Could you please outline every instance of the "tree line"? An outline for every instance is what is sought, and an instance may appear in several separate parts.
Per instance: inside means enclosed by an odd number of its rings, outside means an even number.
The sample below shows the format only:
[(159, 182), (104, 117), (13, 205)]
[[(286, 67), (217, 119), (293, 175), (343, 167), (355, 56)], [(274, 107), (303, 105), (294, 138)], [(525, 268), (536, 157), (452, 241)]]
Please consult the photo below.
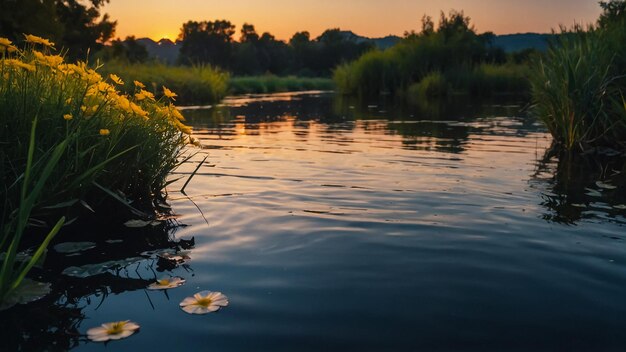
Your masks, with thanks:
[[(231, 22), (224, 20), (214, 21), (190, 21), (183, 24), (177, 42), (180, 49), (177, 64), (186, 66), (199, 65), (209, 65), (229, 71), (237, 75), (256, 75), (268, 73), (279, 75), (318, 76), (329, 76), (337, 65), (354, 60), (375, 47), (372, 42), (355, 40), (348, 32), (343, 32), (339, 29), (328, 29), (316, 38), (312, 38), (311, 33), (304, 31), (295, 33), (288, 41), (279, 40), (269, 32), (258, 33), (252, 24), (244, 23), (239, 32)], [(134, 37), (129, 37), (122, 41), (116, 39), (108, 49), (107, 58), (120, 59), (134, 63), (148, 60), (148, 54), (145, 48), (141, 48)]]

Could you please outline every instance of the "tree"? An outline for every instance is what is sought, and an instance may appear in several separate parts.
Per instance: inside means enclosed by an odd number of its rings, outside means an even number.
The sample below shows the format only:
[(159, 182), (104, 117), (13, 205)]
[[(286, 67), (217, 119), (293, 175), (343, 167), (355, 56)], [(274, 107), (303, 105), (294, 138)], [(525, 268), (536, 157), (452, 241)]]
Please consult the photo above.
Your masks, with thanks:
[(259, 38), (259, 36), (256, 31), (254, 25), (246, 23), (244, 23), (240, 32), (241, 32), (240, 41), (242, 43), (254, 43), (258, 42)]
[(101, 15), (100, 9), (108, 0), (22, 0), (18, 1), (0, 1), (0, 35), (7, 37), (15, 41), (21, 40), (23, 33), (36, 35), (50, 39), (56, 43), (57, 47), (67, 49), (69, 58), (85, 58), (88, 51), (95, 51), (101, 49), (104, 43), (110, 40), (115, 32), (116, 22), (110, 20), (107, 14)]
[(615, 24), (624, 26), (626, 18), (626, 1), (620, 0), (612, 0), (607, 2), (603, 1), (600, 2), (600, 5), (603, 11), (598, 21), (598, 26), (601, 28), (607, 28), (607, 27)]
[(233, 36), (235, 33), (235, 27), (231, 22), (222, 20), (198, 22), (190, 21), (184, 24), (178, 38), (182, 43), (179, 60), (183, 64), (207, 63), (225, 68), (229, 68), (232, 51)]

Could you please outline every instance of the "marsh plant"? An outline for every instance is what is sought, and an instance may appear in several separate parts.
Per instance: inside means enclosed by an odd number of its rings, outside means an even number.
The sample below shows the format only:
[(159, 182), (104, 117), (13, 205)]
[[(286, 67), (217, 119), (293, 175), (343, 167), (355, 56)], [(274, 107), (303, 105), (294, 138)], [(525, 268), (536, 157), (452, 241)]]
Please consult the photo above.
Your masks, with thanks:
[(442, 13), (437, 29), (430, 17), (424, 16), (422, 32), (410, 32), (396, 45), (384, 51), (376, 50), (369, 51), (353, 62), (341, 65), (335, 69), (333, 77), (339, 92), (346, 95), (357, 95), (363, 97), (370, 97), (385, 94), (405, 96), (410, 99), (415, 98), (438, 97), (451, 93), (459, 93), (477, 95), (489, 95), (495, 93), (523, 93), (528, 91), (527, 75), (522, 65), (511, 63), (505, 64), (506, 56), (502, 50), (493, 44), (494, 37), (493, 33), (478, 34), (463, 12), (452, 11), (448, 16)]
[(230, 75), (226, 72), (206, 64), (201, 64), (193, 66), (170, 66), (159, 63), (126, 63), (118, 61), (110, 61), (100, 70), (110, 74), (115, 74), (122, 78), (125, 84), (121, 86), (120, 90), (130, 93), (134, 92), (136, 88), (132, 81), (140, 81), (146, 85), (145, 89), (157, 97), (162, 95), (162, 86), (166, 86), (177, 92), (180, 96), (178, 103), (190, 105), (211, 104), (219, 102), (228, 92)]
[[(20, 303), (20, 300), (12, 300), (30, 269), (41, 259), (49, 242), (66, 222), (70, 222), (85, 209), (106, 214), (103, 204), (105, 199), (111, 199), (121, 207), (148, 205), (162, 195), (168, 173), (177, 166), (184, 146), (188, 142), (190, 129), (182, 123), (183, 117), (171, 102), (177, 96), (165, 87), (160, 87), (161, 97), (158, 101), (140, 82), (133, 82), (134, 89), (131, 95), (123, 94), (117, 90), (125, 83), (116, 75), (104, 77), (84, 62), (66, 63), (63, 56), (57, 53), (52, 42), (42, 38), (26, 35), (24, 49), (19, 49), (8, 39), (0, 38), (0, 168), (2, 182), (0, 189), (0, 215), (2, 226), (0, 230), (0, 250), (2, 261), (0, 276), (0, 302)], [(24, 247), (24, 240), (38, 248), (30, 254), (19, 253)]]
[(626, 87), (626, 49), (623, 44), (626, 39), (626, 3), (622, 1), (601, 2), (604, 11), (597, 25), (586, 29), (579, 26), (572, 29), (562, 28), (558, 39), (554, 41), (546, 55), (537, 62), (532, 80), (532, 91), (536, 113), (544, 122), (553, 136), (557, 144), (568, 150), (585, 150), (595, 147), (609, 147), (619, 149), (626, 147), (626, 103), (624, 95)]

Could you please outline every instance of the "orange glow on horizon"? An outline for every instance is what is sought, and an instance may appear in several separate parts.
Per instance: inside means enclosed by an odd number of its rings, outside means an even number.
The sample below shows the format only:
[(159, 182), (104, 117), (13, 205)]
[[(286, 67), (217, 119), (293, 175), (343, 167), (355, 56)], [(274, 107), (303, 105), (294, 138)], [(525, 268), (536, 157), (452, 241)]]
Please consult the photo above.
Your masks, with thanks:
[(601, 11), (596, 0), (528, 0), (523, 2), (510, 0), (426, 0), (420, 1), (398, 0), (377, 1), (371, 0), (319, 0), (314, 2), (283, 0), (267, 0), (263, 2), (254, 0), (232, 0), (227, 3), (214, 0), (136, 0), (130, 1), (113, 0), (102, 9), (118, 22), (116, 36), (122, 38), (127, 36), (148, 37), (157, 40), (164, 38), (175, 40), (183, 23), (190, 20), (195, 21), (225, 19), (237, 26), (236, 41), (243, 23), (254, 24), (258, 32), (270, 32), (279, 39), (287, 40), (297, 31), (310, 31), (312, 38), (320, 35), (325, 29), (336, 28), (351, 30), (357, 34), (370, 37), (382, 37), (388, 35), (401, 35), (408, 30), (419, 30), (422, 15), (427, 14), (437, 20), (440, 10), (447, 12), (451, 9), (464, 10), (479, 32), (492, 31), (498, 34), (533, 32), (546, 33), (562, 24), (593, 23)]

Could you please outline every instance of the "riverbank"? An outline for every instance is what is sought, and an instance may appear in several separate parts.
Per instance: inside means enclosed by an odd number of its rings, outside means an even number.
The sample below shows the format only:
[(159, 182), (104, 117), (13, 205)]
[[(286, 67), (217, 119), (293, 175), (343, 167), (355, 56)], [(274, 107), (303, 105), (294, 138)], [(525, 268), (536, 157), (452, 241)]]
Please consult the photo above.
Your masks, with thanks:
[(116, 62), (108, 62), (100, 69), (106, 74), (113, 73), (120, 76), (126, 83), (124, 90), (133, 91), (132, 81), (137, 80), (145, 83), (149, 91), (159, 96), (161, 86), (166, 86), (179, 94), (177, 102), (183, 105), (204, 105), (217, 103), (228, 95), (281, 93), (294, 91), (333, 90), (335, 85), (331, 78), (317, 77), (283, 76), (272, 75), (246, 76), (234, 76), (224, 71), (208, 66), (171, 66), (157, 63), (135, 64), (127, 64)]

